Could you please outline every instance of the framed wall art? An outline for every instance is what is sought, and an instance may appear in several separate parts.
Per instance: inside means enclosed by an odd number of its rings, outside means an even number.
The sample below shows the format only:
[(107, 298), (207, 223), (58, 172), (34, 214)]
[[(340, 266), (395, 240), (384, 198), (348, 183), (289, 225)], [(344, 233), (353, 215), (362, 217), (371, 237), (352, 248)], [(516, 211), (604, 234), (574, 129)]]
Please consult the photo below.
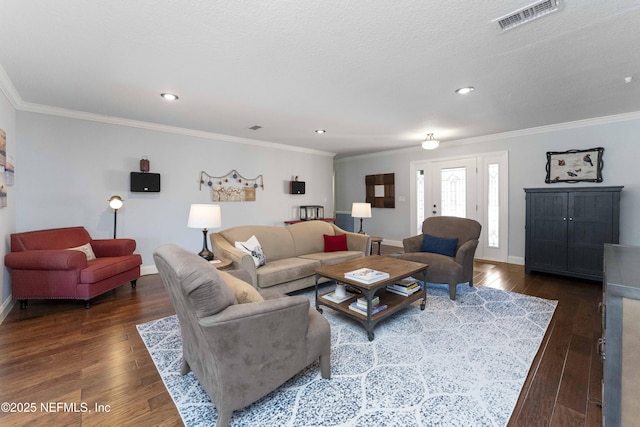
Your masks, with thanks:
[(386, 173), (388, 174), (365, 175), (366, 193), (365, 202), (371, 204), (371, 207), (378, 208), (395, 208), (394, 173)]
[(547, 152), (546, 176), (545, 183), (556, 183), (563, 182), (567, 183), (586, 182), (602, 182), (603, 154), (604, 148), (599, 147), (586, 150), (572, 150), (561, 152)]

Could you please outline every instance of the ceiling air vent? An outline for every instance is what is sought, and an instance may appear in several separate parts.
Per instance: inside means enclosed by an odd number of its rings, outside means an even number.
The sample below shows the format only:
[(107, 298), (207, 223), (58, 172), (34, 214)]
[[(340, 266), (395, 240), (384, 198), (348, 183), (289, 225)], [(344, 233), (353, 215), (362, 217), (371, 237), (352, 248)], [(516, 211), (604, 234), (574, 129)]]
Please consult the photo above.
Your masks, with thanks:
[(501, 31), (506, 31), (518, 26), (559, 10), (560, 8), (560, 0), (545, 0), (536, 2), (516, 11), (492, 21), (497, 23)]

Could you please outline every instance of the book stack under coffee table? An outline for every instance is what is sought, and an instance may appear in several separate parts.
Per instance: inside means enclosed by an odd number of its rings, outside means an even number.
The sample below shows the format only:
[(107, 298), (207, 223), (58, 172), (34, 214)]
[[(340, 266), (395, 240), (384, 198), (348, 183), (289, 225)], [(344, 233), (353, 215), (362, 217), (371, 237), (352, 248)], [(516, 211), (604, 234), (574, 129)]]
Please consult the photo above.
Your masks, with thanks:
[[(427, 264), (404, 260), (392, 257), (374, 255), (317, 269), (315, 285), (316, 309), (322, 314), (321, 305), (330, 307), (356, 320), (365, 327), (370, 341), (374, 339), (373, 329), (378, 322), (418, 300), (423, 299), (420, 306), (423, 311), (426, 305), (426, 288), (417, 284), (411, 286), (413, 276), (421, 276), (425, 284)], [(335, 281), (337, 285), (335, 290), (319, 294), (319, 280), (322, 276)], [(390, 287), (399, 286), (399, 291), (393, 292)], [(405, 288), (406, 296), (401, 292)]]

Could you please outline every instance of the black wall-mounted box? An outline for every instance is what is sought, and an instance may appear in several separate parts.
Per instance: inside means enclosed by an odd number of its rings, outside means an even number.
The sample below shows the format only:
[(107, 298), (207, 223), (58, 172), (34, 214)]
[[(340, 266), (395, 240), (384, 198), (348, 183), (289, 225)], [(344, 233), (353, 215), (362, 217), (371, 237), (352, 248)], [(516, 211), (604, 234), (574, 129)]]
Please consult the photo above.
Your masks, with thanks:
[(130, 192), (160, 192), (160, 174), (154, 173), (150, 173), (130, 172)]
[(305, 182), (303, 181), (290, 181), (290, 194), (305, 194)]

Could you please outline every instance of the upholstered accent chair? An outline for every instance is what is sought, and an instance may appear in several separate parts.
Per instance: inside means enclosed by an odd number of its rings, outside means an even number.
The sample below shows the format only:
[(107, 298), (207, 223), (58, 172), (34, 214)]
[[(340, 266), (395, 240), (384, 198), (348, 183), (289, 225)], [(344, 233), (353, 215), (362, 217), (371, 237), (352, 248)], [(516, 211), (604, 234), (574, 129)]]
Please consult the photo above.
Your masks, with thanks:
[(14, 233), (10, 235), (11, 252), (5, 256), (5, 264), (11, 271), (12, 296), (20, 302), (22, 309), (26, 308), (28, 299), (69, 299), (84, 300), (86, 309), (90, 307), (90, 299), (129, 282), (132, 288), (136, 288), (136, 281), (140, 275), (141, 255), (133, 253), (136, 248), (136, 241), (128, 238), (110, 239), (92, 239), (85, 227), (79, 226)]
[(457, 284), (469, 282), (469, 286), (473, 286), (473, 262), (481, 231), (481, 225), (475, 220), (457, 217), (439, 216), (426, 218), (422, 226), (422, 234), (403, 239), (404, 254), (396, 255), (400, 258), (428, 264), (426, 275), (427, 282), (448, 284), (450, 299), (455, 300)]
[[(310, 306), (308, 297), (301, 295), (295, 296), (273, 295), (264, 299), (253, 286), (231, 274), (218, 270), (201, 257), (178, 246), (169, 244), (155, 249), (154, 260), (163, 283), (168, 291), (179, 321), (183, 346), (182, 375), (192, 370), (212, 400), (218, 412), (217, 427), (228, 426), (233, 411), (251, 404), (277, 388), (304, 368), (318, 360), (322, 377), (330, 379), (330, 327), (328, 321)], [(246, 280), (251, 280), (247, 273)]]

